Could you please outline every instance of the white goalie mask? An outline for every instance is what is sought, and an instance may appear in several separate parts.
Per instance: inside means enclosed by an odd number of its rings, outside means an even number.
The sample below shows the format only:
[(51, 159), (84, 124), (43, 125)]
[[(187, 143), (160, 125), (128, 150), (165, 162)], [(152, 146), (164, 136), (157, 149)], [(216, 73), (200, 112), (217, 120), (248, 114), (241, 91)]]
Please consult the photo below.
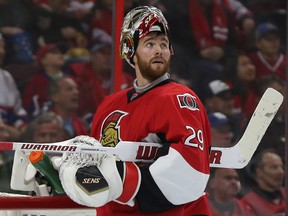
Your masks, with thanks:
[[(131, 62), (131, 58), (134, 56), (139, 40), (149, 33), (149, 32), (153, 32), (157, 31), (167, 35), (170, 42), (168, 24), (164, 16), (161, 11), (157, 8), (152, 6), (139, 6), (129, 12), (124, 18), (121, 35), (120, 42), (120, 57), (126, 59), (129, 64), (133, 66), (133, 62)], [(170, 48), (172, 52), (172, 48), (170, 44)]]

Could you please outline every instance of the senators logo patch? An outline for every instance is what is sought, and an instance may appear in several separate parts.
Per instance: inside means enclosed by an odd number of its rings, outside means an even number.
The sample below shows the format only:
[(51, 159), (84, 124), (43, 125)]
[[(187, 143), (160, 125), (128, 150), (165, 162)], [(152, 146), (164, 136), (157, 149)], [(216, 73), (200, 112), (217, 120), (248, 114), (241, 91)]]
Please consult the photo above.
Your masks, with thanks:
[(123, 117), (129, 113), (117, 110), (107, 116), (102, 125), (101, 130), (101, 136), (100, 143), (104, 146), (111, 147), (115, 147), (120, 140), (119, 133), (120, 135), (120, 127), (119, 125), (120, 121), (122, 118)]
[(195, 97), (190, 94), (186, 93), (182, 95), (177, 95), (178, 103), (179, 101), (180, 108), (187, 108), (193, 111), (198, 110), (199, 110), (199, 107), (196, 101), (196, 97)]
[(92, 166), (88, 167), (80, 167), (76, 173), (76, 183), (85, 193), (90, 195), (99, 193), (105, 191), (109, 189), (109, 186), (102, 174), (96, 166)]

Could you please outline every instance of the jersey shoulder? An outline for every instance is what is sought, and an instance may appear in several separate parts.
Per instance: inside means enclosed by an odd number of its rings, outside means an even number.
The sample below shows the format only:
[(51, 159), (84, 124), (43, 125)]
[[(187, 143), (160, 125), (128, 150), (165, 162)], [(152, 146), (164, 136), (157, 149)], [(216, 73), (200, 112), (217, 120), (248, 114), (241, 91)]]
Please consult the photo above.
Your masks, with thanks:
[[(197, 95), (193, 90), (186, 86), (173, 81), (164, 85), (156, 87), (153, 92), (152, 90), (149, 95), (149, 99), (150, 103), (154, 104), (154, 108), (159, 107), (160, 110), (166, 109), (172, 112), (172, 111), (177, 109), (192, 110), (204, 110), (204, 107), (201, 101)], [(165, 104), (171, 104), (168, 106), (162, 106)]]
[(199, 99), (197, 95), (193, 90), (186, 86), (182, 84), (180, 84), (174, 81), (172, 81), (167, 84), (160, 87), (159, 90), (154, 92), (155, 95), (156, 93), (158, 97), (157, 98), (161, 100), (161, 98), (166, 99), (170, 97), (171, 98), (175, 98), (175, 96), (177, 97), (180, 95), (189, 95), (198, 100)]

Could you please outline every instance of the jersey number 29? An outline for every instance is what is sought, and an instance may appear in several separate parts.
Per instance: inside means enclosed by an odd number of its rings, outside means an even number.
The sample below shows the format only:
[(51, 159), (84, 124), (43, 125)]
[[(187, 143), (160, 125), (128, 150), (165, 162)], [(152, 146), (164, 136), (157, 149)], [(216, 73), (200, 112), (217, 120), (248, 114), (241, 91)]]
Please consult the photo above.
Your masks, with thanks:
[(204, 144), (203, 131), (200, 129), (196, 131), (195, 129), (190, 126), (186, 126), (186, 127), (187, 130), (191, 130), (192, 132), (192, 134), (187, 137), (184, 142), (185, 145), (191, 146), (197, 148), (198, 148), (203, 151), (204, 147)]

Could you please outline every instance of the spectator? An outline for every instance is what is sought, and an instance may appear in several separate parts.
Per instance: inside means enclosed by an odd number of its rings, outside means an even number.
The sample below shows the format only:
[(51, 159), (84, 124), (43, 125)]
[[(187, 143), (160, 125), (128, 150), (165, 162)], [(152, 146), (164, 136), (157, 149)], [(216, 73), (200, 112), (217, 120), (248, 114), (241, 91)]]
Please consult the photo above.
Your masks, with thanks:
[(238, 114), (243, 116), (243, 118), (249, 119), (253, 113), (256, 107), (255, 98), (255, 86), (256, 72), (254, 64), (245, 52), (240, 52), (233, 60), (231, 59), (229, 66), (228, 65), (226, 71), (227, 80), (226, 78), (227, 83), (233, 90), (234, 108), (233, 113)]
[(27, 84), (24, 89), (23, 100), (23, 104), (30, 116), (34, 116), (38, 115), (44, 104), (48, 100), (47, 95), (47, 89), (50, 81), (57, 79), (65, 75), (63, 68), (65, 62), (64, 60), (64, 56), (59, 47), (54, 44), (49, 44), (40, 48), (37, 52), (36, 59), (37, 57), (37, 62), (41, 67), (41, 71), (33, 76), (31, 80)]
[[(54, 195), (50, 185), (42, 174), (34, 168), (34, 166), (28, 161), (29, 153), (24, 153), (26, 152), (20, 150), (16, 150), (15, 155), (13, 161), (13, 165), (11, 179), (11, 188), (15, 190), (24, 191), (30, 194), (38, 196)], [(32, 120), (28, 125), (26, 129), (22, 135), (22, 139), (24, 142), (47, 143), (57, 142), (65, 140), (63, 122), (61, 117), (51, 112), (46, 112), (41, 114)], [(54, 156), (57, 154), (51, 153), (46, 153), (50, 156)]]
[(88, 135), (88, 126), (84, 124), (84, 121), (78, 117), (77, 113), (79, 105), (79, 92), (77, 84), (72, 78), (64, 77), (51, 82), (48, 88), (49, 96), (50, 100), (52, 104), (52, 110), (60, 116), (62, 117), (64, 123), (64, 127), (67, 135), (67, 139), (74, 137), (78, 135)]
[[(179, 44), (188, 51), (193, 51), (197, 55), (203, 58), (218, 62), (223, 56), (226, 48), (230, 46), (235, 46), (235, 37), (239, 36), (236, 31), (237, 26), (246, 34), (253, 32), (254, 24), (253, 16), (249, 10), (237, 0), (221, 1), (216, 1), (208, 0), (204, 1), (194, 0), (189, 1), (182, 1), (175, 6), (173, 1), (160, 1), (166, 8), (168, 17), (174, 28), (181, 31), (176, 31), (172, 37), (178, 45)], [(183, 28), (178, 24), (183, 22), (191, 24), (191, 28), (186, 28), (186, 34), (178, 28)], [(176, 18), (173, 21), (172, 18)]]
[(286, 47), (287, 35), (287, 1), (285, 0), (272, 0), (274, 1), (268, 0), (241, 0), (241, 2), (249, 8), (252, 12), (253, 13), (257, 23), (266, 22), (271, 22), (277, 25), (278, 26), (283, 47), (284, 48)]
[(35, 28), (38, 34), (39, 47), (48, 44), (61, 44), (69, 50), (71, 49), (78, 48), (85, 50), (87, 45), (87, 40), (84, 33), (84, 29), (82, 28), (81, 23), (73, 14), (68, 11), (70, 4), (71, 0), (48, 0), (45, 4), (41, 4), (37, 7), (36, 7), (34, 12), (35, 16)]
[[(258, 103), (261, 98), (268, 87), (273, 88), (278, 91), (284, 95), (285, 87), (285, 81), (284, 81), (280, 78), (278, 76), (271, 74), (273, 75), (266, 75), (256, 80), (256, 88), (255, 92), (256, 96), (256, 102)], [(283, 102), (281, 108), (283, 108), (284, 103)], [(283, 111), (283, 109), (279, 109), (282, 111)]]
[(239, 193), (241, 188), (241, 185), (237, 171), (233, 169), (228, 169), (216, 168), (211, 170), (211, 173), (209, 181), (208, 186), (210, 190), (209, 203), (210, 209), (213, 216), (221, 216), (225, 215), (234, 216), (250, 216), (254, 215), (252, 209), (245, 203), (238, 198)]
[(87, 19), (90, 15), (91, 17), (92, 9), (95, 5), (96, 0), (71, 0), (70, 3), (69, 8), (68, 6), (67, 11), (73, 13), (76, 18), (82, 23), (82, 27), (84, 23), (83, 22), (87, 21)]
[(211, 144), (212, 146), (223, 147), (230, 147), (234, 144), (232, 144), (233, 133), (232, 133), (228, 118), (223, 114), (219, 112), (214, 112), (216, 113), (211, 113), (208, 115), (209, 123), (210, 121), (211, 137), (212, 142)]
[(231, 88), (223, 81), (221, 80), (214, 80), (207, 84), (205, 98), (205, 103), (207, 110), (208, 113), (215, 112), (220, 112), (226, 115), (227, 116), (229, 116), (233, 114), (233, 105), (234, 107), (233, 101)]
[[(261, 141), (261, 143), (257, 149), (257, 153), (266, 149), (272, 148), (277, 152), (275, 153), (279, 154), (282, 160), (285, 161), (285, 156), (286, 148), (287, 148), (285, 144), (285, 127), (286, 129), (285, 117), (286, 113), (285, 108), (285, 102), (283, 102), (277, 113), (275, 117), (272, 121), (264, 135)], [(258, 102), (264, 93), (267, 88), (273, 88), (278, 91), (284, 95), (285, 89), (285, 85), (283, 81), (277, 76), (273, 75), (265, 75), (267, 76), (263, 76), (257, 80), (256, 85), (256, 103), (259, 103)]]
[(6, 41), (6, 53), (5, 64), (26, 64), (33, 63), (34, 60), (33, 55), (35, 51), (36, 43), (35, 30), (33, 27), (33, 15), (32, 10), (33, 6), (32, 1), (6, 0), (2, 0), (0, 3), (0, 33), (2, 33)]
[[(67, 55), (68, 62), (87, 61), (89, 57), (89, 51), (87, 47), (91, 38), (91, 33), (90, 24), (93, 14), (93, 9), (98, 1), (94, 0), (71, 0), (70, 3), (69, 7), (67, 9), (68, 13), (75, 18), (76, 18), (81, 25), (84, 34), (80, 34), (78, 33), (76, 38), (80, 41), (85, 38), (85, 44), (87, 45), (81, 46), (75, 46), (67, 51), (66, 55)], [(106, 24), (108, 27), (107, 23)], [(112, 23), (111, 26), (112, 28)]]
[[(22, 106), (21, 96), (16, 84), (13, 78), (7, 70), (0, 68), (0, 129), (0, 141), (18, 141), (20, 136), (21, 132), (25, 127), (24, 127), (27, 122), (27, 113)], [(1, 175), (0, 184), (0, 190), (3, 192), (12, 192), (9, 186), (10, 180), (13, 157), (14, 152), (8, 151), (4, 152), (0, 151), (0, 171)], [(0, 32), (0, 65), (2, 65), (4, 61), (5, 53), (5, 42)]]
[(286, 55), (282, 53), (280, 49), (281, 45), (279, 34), (279, 30), (274, 24), (270, 23), (262, 23), (257, 26), (256, 33), (256, 46), (257, 50), (249, 54), (249, 55), (253, 62), (256, 67), (256, 77), (258, 78), (264, 75), (274, 74), (278, 76), (284, 81), (286, 77), (285, 73), (286, 69)]
[(90, 39), (91, 41), (94, 29), (100, 29), (106, 32), (110, 35), (112, 35), (112, 28), (113, 8), (113, 1), (107, 0), (97, 0), (94, 7), (92, 11), (92, 16), (90, 22)]
[[(0, 121), (0, 140), (3, 141), (11, 141), (11, 136), (8, 130), (7, 129), (5, 124), (1, 118)], [(1, 165), (1, 161), (0, 163)]]
[(233, 142), (237, 138), (241, 132), (242, 125), (242, 121), (243, 119), (239, 115), (234, 113), (234, 103), (232, 95), (232, 90), (230, 86), (223, 81), (221, 80), (212, 80), (206, 87), (206, 91), (205, 104), (208, 113), (219, 112), (225, 115), (229, 120), (230, 125), (233, 133)]
[(61, 117), (52, 112), (46, 112), (41, 114), (31, 121), (28, 125), (25, 131), (22, 136), (23, 141), (28, 142), (46, 143), (57, 142), (65, 140), (64, 132), (64, 128), (63, 121)]
[[(71, 72), (76, 75), (79, 84), (80, 96), (80, 115), (82, 116), (88, 113), (94, 113), (96, 109), (105, 96), (111, 93), (111, 89), (113, 84), (111, 77), (112, 69), (111, 65), (112, 57), (112, 38), (106, 33), (104, 31), (98, 30), (97, 34), (94, 35), (95, 37), (90, 47), (90, 61), (88, 62), (77, 63), (69, 65)], [(123, 72), (122, 79), (122, 89), (126, 88), (132, 84), (133, 78), (129, 73)]]
[(254, 157), (251, 166), (251, 172), (253, 175), (257, 184), (256, 186), (252, 188), (250, 192), (245, 195), (241, 200), (251, 206), (257, 216), (269, 216), (279, 214), (280, 216), (281, 212), (284, 216), (285, 206), (285, 189), (283, 188), (284, 174), (283, 163), (279, 155), (271, 151), (266, 150), (261, 152)]
[[(94, 6), (92, 10), (92, 15), (90, 19), (89, 26), (89, 40), (93, 39), (93, 32), (98, 29), (100, 29), (106, 32), (111, 36), (113, 33), (113, 7), (114, 7), (116, 3), (115, 1), (107, 0), (96, 0)], [(137, 5), (141, 5), (141, 3), (138, 2), (140, 1), (130, 0), (125, 0), (124, 3), (124, 13), (125, 13), (135, 6)], [(146, 0), (142, 4), (143, 5), (147, 5), (150, 3)]]
[[(202, 97), (203, 87), (210, 81), (216, 79), (223, 79), (224, 72), (223, 67), (226, 61), (228, 52), (229, 56), (237, 50), (237, 40), (245, 37), (239, 37), (236, 29), (242, 29), (245, 35), (251, 33), (254, 27), (254, 21), (249, 10), (242, 5), (238, 0), (222, 0), (218, 1), (206, 0), (181, 0), (175, 5), (174, 1), (159, 1), (166, 9), (167, 17), (168, 21), (171, 25), (172, 33), (171, 37), (175, 51), (180, 58), (176, 56), (172, 58), (171, 67), (172, 72), (180, 73), (181, 76), (192, 81), (192, 86), (198, 94)], [(188, 25), (180, 25), (180, 23), (185, 23)]]
[[(1, 91), (0, 98), (0, 117), (3, 125), (9, 134), (10, 141), (16, 141), (19, 137), (20, 133), (28, 119), (27, 113), (25, 109), (24, 109), (22, 105), (21, 96), (16, 84), (13, 78), (8, 71), (5, 70), (0, 67), (0, 93)], [(5, 42), (0, 32), (0, 65), (2, 65), (4, 61), (5, 53)]]

